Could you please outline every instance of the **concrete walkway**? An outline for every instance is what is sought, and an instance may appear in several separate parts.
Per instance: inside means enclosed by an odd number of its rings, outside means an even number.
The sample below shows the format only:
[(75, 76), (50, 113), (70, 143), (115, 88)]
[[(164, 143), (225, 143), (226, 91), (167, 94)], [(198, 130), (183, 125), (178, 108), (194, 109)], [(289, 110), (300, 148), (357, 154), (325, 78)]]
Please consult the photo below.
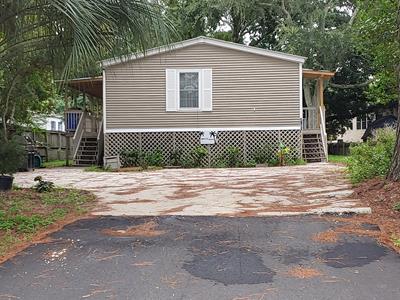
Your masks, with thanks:
[(369, 213), (370, 209), (362, 206), (360, 202), (352, 197), (351, 185), (345, 177), (343, 168), (337, 165), (324, 163), (300, 166), (241, 169), (168, 169), (156, 171), (140, 172), (85, 172), (82, 168), (42, 169), (27, 173), (17, 173), (15, 181), (17, 185), (27, 187), (32, 186), (34, 177), (40, 175), (46, 180), (53, 181), (57, 186), (83, 189), (94, 192), (99, 199), (100, 205), (92, 214), (119, 216), (123, 215), (138, 216), (176, 215), (197, 216), (260, 216), (283, 215), (316, 214), (331, 212), (346, 212)]

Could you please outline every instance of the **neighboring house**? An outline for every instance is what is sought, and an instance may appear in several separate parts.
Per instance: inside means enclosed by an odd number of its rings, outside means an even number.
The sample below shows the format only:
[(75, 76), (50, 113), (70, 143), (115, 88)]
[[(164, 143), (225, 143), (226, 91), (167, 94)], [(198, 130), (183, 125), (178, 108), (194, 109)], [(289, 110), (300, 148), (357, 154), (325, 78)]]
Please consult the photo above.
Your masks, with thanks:
[(65, 127), (64, 120), (61, 116), (42, 116), (44, 117), (39, 117), (37, 122), (40, 128), (45, 130), (52, 131), (60, 131), (64, 132), (65, 131)]
[[(101, 97), (103, 102), (103, 116), (89, 126), (84, 122), (80, 122), (74, 136), (74, 159), (77, 164), (90, 164), (98, 160), (104, 131), (104, 156), (118, 155), (123, 149), (137, 149), (145, 152), (161, 150), (166, 160), (174, 150), (180, 150), (188, 155), (196, 146), (205, 145), (209, 150), (208, 163), (213, 163), (225, 152), (228, 146), (240, 147), (243, 158), (247, 161), (253, 160), (255, 152), (268, 143), (272, 148), (271, 156), (275, 156), (280, 144), (290, 147), (293, 159), (303, 157), (309, 161), (326, 161), (327, 147), (325, 127), (325, 111), (323, 101), (323, 83), (335, 74), (323, 71), (303, 70), (304, 57), (298, 56), (202, 37), (150, 50), (144, 55), (139, 54), (102, 61), (103, 77), (78, 79), (68, 82), (69, 86), (95, 97)], [(314, 102), (308, 101), (308, 107), (303, 107), (303, 80), (316, 81), (316, 96)], [(95, 143), (97, 133), (97, 151), (90, 155), (81, 144)], [(83, 113), (85, 121), (88, 114)]]
[(351, 122), (351, 127), (347, 128), (344, 134), (338, 136), (337, 140), (341, 140), (346, 143), (357, 143), (362, 142), (362, 136), (364, 135), (365, 131), (372, 122), (376, 119), (376, 115), (373, 113), (367, 115), (353, 118)]
[(397, 117), (397, 105), (388, 105), (390, 106), (376, 108), (373, 112), (362, 116), (358, 116), (352, 119), (351, 127), (347, 128), (344, 134), (338, 136), (336, 141), (331, 141), (336, 143), (338, 139), (346, 143), (359, 143), (363, 141), (365, 132), (368, 128), (374, 124), (378, 127), (377, 128), (384, 126), (394, 126), (395, 120)]

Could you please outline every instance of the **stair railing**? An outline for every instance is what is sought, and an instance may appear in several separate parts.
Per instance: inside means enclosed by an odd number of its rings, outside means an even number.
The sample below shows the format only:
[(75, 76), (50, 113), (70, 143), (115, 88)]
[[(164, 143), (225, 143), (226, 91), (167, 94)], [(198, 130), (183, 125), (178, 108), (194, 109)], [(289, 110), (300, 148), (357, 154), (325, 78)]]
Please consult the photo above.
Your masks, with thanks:
[(73, 147), (74, 151), (73, 156), (73, 160), (75, 160), (79, 149), (79, 146), (80, 144), (85, 131), (86, 123), (86, 117), (87, 113), (85, 112), (83, 112), (80, 117), (79, 122), (74, 135), (72, 139), (73, 143)]
[(102, 164), (102, 160), (104, 145), (104, 140), (103, 131), (104, 133), (103, 125), (103, 121), (102, 119), (99, 123), (98, 129), (97, 140), (98, 149), (97, 154), (97, 163)]
[(325, 107), (320, 106), (320, 119), (321, 121), (320, 126), (323, 149), (326, 161), (328, 161), (328, 150), (327, 137), (325, 119)]

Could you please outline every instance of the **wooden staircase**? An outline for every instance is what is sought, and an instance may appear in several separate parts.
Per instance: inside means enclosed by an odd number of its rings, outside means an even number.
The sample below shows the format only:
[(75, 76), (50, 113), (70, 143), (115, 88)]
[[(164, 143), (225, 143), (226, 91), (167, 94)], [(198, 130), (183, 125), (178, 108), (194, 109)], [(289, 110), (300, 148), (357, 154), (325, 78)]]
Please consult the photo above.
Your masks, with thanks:
[(314, 162), (326, 162), (327, 160), (324, 150), (323, 145), (323, 141), (321, 135), (321, 133), (303, 133), (303, 143), (302, 150), (303, 158), (305, 161), (309, 163)]
[(97, 137), (93, 137), (87, 136), (89, 137), (82, 137), (77, 153), (74, 159), (74, 165), (77, 166), (86, 166), (97, 165), (98, 163), (98, 154), (99, 148), (98, 141)]

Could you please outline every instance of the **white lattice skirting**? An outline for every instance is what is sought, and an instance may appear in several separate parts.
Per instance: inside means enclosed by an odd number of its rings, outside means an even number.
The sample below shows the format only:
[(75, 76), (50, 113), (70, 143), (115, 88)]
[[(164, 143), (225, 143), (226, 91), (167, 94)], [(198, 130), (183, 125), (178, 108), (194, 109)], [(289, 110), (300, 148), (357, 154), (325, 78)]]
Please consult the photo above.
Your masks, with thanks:
[[(292, 159), (301, 158), (301, 130), (254, 130), (250, 131), (244, 130), (237, 130), (235, 131), (219, 131), (217, 144), (206, 146), (209, 150), (209, 159), (206, 160), (213, 166), (222, 157), (229, 146), (235, 146), (240, 148), (243, 161), (248, 162), (254, 160), (254, 155), (259, 149), (268, 145), (272, 148), (271, 155), (275, 155), (279, 148), (280, 142), (291, 149), (290, 155)], [(139, 150), (143, 152), (151, 152), (157, 150), (161, 150), (166, 164), (168, 164), (171, 152), (175, 150), (181, 150), (184, 156), (189, 154), (196, 147), (200, 145), (200, 141), (201, 131), (184, 131), (180, 132), (142, 132), (120, 133), (105, 133), (105, 156), (112, 156), (120, 154), (122, 150)]]

